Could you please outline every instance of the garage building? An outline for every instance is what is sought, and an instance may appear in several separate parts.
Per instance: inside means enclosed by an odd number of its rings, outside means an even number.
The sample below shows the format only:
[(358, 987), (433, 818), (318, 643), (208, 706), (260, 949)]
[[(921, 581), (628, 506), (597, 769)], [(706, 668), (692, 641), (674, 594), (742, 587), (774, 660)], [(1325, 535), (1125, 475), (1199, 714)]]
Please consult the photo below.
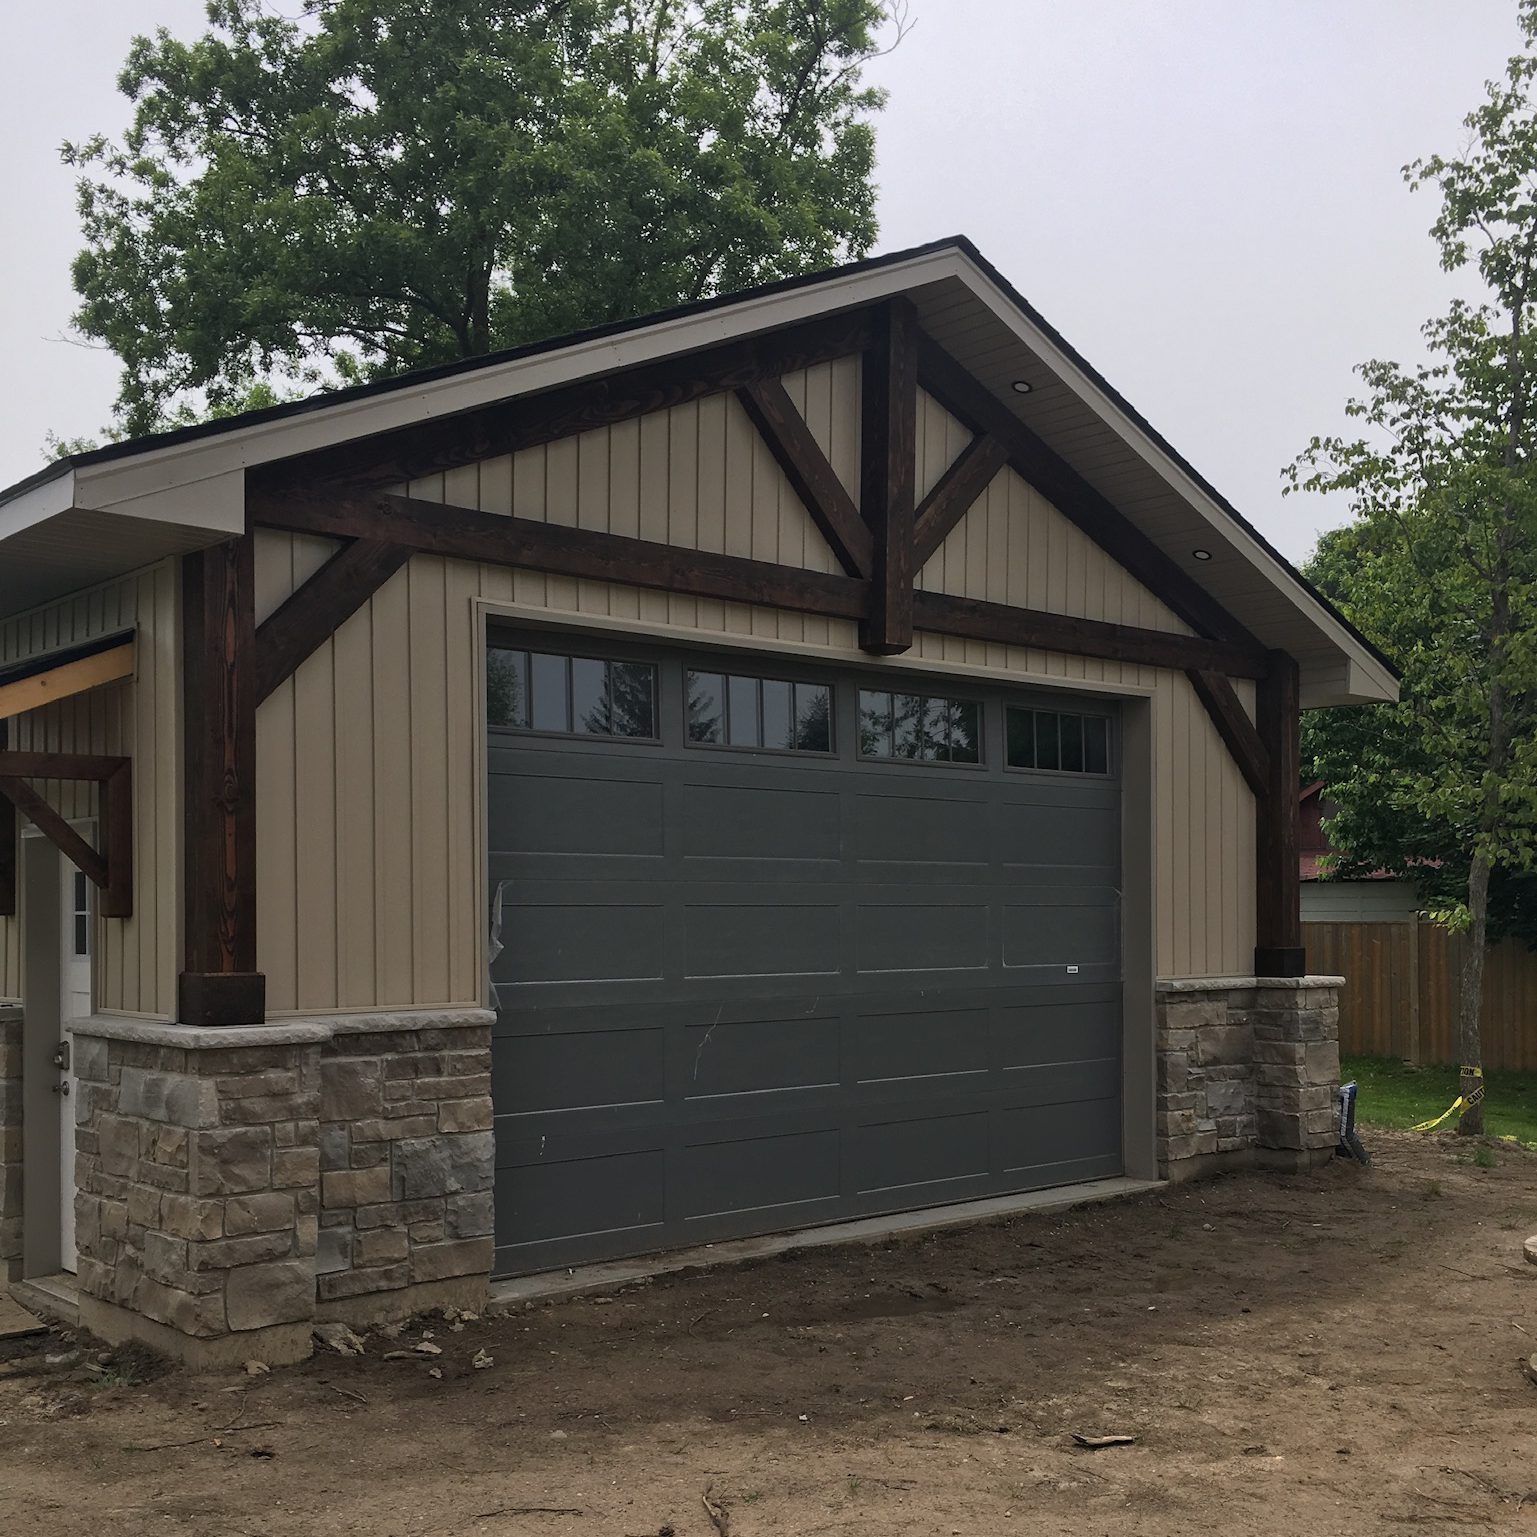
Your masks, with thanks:
[(1299, 709), (1396, 698), (1394, 670), (963, 240), (951, 240), (629, 323), (66, 458), (0, 496), (0, 1255), (5, 1274), (112, 1339), (136, 1334), (193, 1361), (302, 1354), (318, 1318), (367, 1322), (484, 1298), (488, 1280), (701, 1243), (1112, 1179), (1176, 1178), (1259, 1160), (1301, 1167), (1331, 1152), (1337, 979), (1303, 976), (1295, 828)]

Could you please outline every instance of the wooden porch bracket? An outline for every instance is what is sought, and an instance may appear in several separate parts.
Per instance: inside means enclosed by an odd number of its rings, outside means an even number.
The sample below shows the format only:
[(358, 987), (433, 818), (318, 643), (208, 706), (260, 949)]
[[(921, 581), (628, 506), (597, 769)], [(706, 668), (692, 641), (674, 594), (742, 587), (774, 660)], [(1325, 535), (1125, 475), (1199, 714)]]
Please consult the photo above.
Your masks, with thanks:
[(767, 378), (739, 388), (738, 398), (845, 572), (852, 577), (869, 578), (873, 562), (872, 533), (781, 381)]
[[(248, 492), (248, 510), (253, 524), (299, 532), (387, 542), (403, 550), (698, 596), (768, 605), (830, 617), (859, 620), (867, 614), (869, 585), (848, 577), (415, 499), (384, 492), (285, 494)], [(978, 639), (1175, 669), (1196, 668), (1258, 679), (1266, 663), (1247, 649), (1203, 638), (926, 592), (912, 595), (912, 614), (916, 626)]]
[(1007, 462), (1008, 452), (1002, 441), (988, 433), (973, 439), (945, 472), (915, 513), (913, 568), (915, 575), (940, 547), (947, 536), (976, 501)]
[(257, 705), (267, 698), (349, 618), (363, 606), (409, 559), (410, 549), (383, 541), (359, 538), (341, 548), (255, 630), (254, 685)]
[(265, 978), (256, 970), (255, 653), (253, 540), (249, 534), (182, 557), (182, 609), (184, 698), (184, 968), (178, 978), (178, 1021), (191, 1025), (235, 1025), (261, 1023), (265, 1016)]
[[(124, 757), (50, 752), (0, 750), (0, 889), (0, 915), (14, 916), (16, 909), (16, 857), (17, 815), (23, 815), (102, 891), (99, 908), (102, 917), (125, 918), (133, 915), (133, 810), (131, 761)], [(101, 786), (97, 812), (101, 849), (94, 849), (28, 781), (35, 778), (88, 780)]]
[(861, 647), (870, 653), (888, 655), (904, 652), (913, 644), (914, 552), (918, 330), (916, 309), (909, 299), (899, 296), (886, 301), (877, 312), (875, 334), (864, 354), (862, 384), (861, 512), (874, 540), (869, 611), (861, 627)]
[(1252, 792), (1258, 797), (1268, 794), (1270, 766), (1268, 750), (1226, 675), (1207, 669), (1187, 669), (1186, 674), (1203, 706)]
[(1257, 732), (1268, 756), (1264, 791), (1256, 803), (1256, 935), (1255, 972), (1256, 976), (1291, 977), (1306, 975), (1306, 961), (1301, 928), (1297, 801), (1300, 778), (1300, 723), (1299, 668), (1294, 658), (1283, 652), (1270, 652), (1270, 667), (1257, 689)]

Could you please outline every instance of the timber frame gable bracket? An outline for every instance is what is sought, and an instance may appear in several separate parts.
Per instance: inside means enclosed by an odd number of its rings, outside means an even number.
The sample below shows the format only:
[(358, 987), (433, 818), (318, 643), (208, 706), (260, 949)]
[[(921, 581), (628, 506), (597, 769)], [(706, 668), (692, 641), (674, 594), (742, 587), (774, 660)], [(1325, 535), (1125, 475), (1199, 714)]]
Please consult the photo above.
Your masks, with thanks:
[[(900, 297), (306, 453), (246, 472), (247, 535), (184, 559), (184, 651), (189, 729), (186, 762), (186, 966), (179, 989), (179, 1018), (190, 1024), (248, 1024), (264, 1017), (264, 981), (255, 970), (254, 710), (417, 552), (853, 620), (869, 653), (898, 656), (912, 647), (915, 630), (1184, 671), (1257, 799), (1257, 974), (1289, 976), (1303, 972), (1294, 824), (1298, 720), (1296, 662), (1266, 649), (1211, 596), (922, 329), (910, 299)], [(826, 573), (413, 498), (387, 487), (728, 391), (734, 393), (836, 558), (840, 573)], [(1003, 467), (1012, 467), (1192, 629), (1187, 635), (915, 590), (916, 574)], [(862, 356), (860, 497), (856, 506), (780, 381), (786, 373), (854, 354)], [(337, 552), (257, 628), (251, 531), (260, 526), (342, 540)], [(917, 397), (921, 386), (974, 435), (921, 503), (915, 498)], [(1257, 681), (1258, 721), (1251, 722), (1229, 680)]]

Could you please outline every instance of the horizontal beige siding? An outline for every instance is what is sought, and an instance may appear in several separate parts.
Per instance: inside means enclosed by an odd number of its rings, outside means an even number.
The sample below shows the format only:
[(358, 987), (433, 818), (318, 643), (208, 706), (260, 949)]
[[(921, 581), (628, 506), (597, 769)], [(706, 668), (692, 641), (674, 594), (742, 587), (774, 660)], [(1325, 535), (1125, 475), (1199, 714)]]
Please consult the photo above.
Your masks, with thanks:
[[(93, 986), (98, 1008), (168, 1018), (174, 1008), (179, 928), (180, 852), (177, 676), (178, 672), (178, 601), (175, 563), (165, 563), (0, 624), (0, 665), (130, 627), (137, 630), (136, 675), (15, 717), (10, 724), (11, 744), (20, 749), (129, 755), (133, 759), (134, 825), (134, 913), (130, 919), (97, 919)], [(37, 782), (49, 803), (70, 819), (96, 816), (96, 787), (76, 780)], [(22, 995), (20, 920), (0, 920), (0, 996)]]
[[(478, 829), (480, 689), (476, 599), (567, 619), (815, 648), (830, 658), (865, 661), (853, 623), (418, 555), (262, 706), (258, 721), (260, 959), (275, 1012), (478, 1002), (481, 998), (482, 858)], [(820, 570), (837, 569), (829, 550), (734, 397), (725, 394), (410, 484), (416, 497)], [(1243, 973), (1253, 965), (1253, 799), (1182, 673), (920, 634), (915, 654), (946, 665), (994, 668), (1036, 681), (1127, 687), (1154, 696), (1157, 970), (1171, 977)], [(1185, 626), (1014, 473), (1004, 470), (925, 567), (919, 582), (934, 590), (1185, 633)], [(787, 377), (786, 385), (851, 495), (858, 496), (859, 369), (848, 359)], [(258, 534), (258, 615), (264, 617), (325, 558), (332, 545), (263, 531)], [(925, 396), (920, 420), (918, 486), (925, 493), (967, 442), (965, 430)]]

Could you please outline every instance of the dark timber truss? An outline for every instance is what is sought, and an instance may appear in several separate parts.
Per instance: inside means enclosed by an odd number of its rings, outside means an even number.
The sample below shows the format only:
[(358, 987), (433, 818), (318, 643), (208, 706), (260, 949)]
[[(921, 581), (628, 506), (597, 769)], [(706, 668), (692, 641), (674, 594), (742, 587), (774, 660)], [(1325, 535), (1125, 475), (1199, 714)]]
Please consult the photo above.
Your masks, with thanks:
[[(1302, 971), (1294, 830), (1298, 713), (1296, 664), (1270, 651), (1037, 435), (921, 330), (911, 301), (899, 298), (314, 452), (250, 472), (247, 487), (248, 530), (263, 526), (339, 539), (339, 551), (258, 628), (254, 624), (251, 534), (185, 559), (184, 601), (187, 691), (186, 964), (179, 1001), (187, 1023), (241, 1023), (262, 1018), (262, 980), (255, 970), (253, 769), (256, 708), (417, 552), (842, 618), (858, 623), (863, 648), (887, 656), (908, 651), (918, 630), (1185, 672), (1256, 797), (1259, 859), (1257, 973), (1294, 976)], [(415, 499), (387, 487), (727, 391), (735, 394), (842, 568), (831, 574)], [(1187, 635), (915, 590), (916, 574), (1004, 467), (1012, 468), (1186, 623)], [(785, 373), (852, 354), (862, 355), (862, 471), (858, 502), (843, 485), (780, 381)], [(920, 503), (915, 490), (916, 415), (920, 386), (973, 432), (973, 439)], [(1231, 683), (1238, 677), (1258, 684), (1257, 722), (1251, 722)], [(0, 891), (7, 859), (0, 829)]]

